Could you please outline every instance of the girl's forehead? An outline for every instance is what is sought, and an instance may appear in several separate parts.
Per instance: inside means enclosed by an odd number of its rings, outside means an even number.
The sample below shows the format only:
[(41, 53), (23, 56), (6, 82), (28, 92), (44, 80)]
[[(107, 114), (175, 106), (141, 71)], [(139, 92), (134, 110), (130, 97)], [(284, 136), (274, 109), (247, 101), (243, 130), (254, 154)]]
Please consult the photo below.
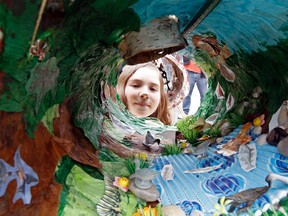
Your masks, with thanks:
[(160, 85), (160, 76), (159, 71), (152, 68), (140, 68), (128, 79), (131, 80), (137, 80), (145, 82), (153, 83), (159, 85)]

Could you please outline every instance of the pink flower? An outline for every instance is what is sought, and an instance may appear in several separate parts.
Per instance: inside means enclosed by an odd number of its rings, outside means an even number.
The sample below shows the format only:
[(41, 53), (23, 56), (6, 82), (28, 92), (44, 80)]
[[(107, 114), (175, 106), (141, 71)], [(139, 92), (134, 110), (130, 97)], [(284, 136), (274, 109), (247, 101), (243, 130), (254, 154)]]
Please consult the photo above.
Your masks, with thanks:
[(114, 181), (113, 184), (115, 186), (119, 188), (123, 191), (126, 192), (128, 191), (129, 179), (125, 177), (120, 177), (116, 176)]

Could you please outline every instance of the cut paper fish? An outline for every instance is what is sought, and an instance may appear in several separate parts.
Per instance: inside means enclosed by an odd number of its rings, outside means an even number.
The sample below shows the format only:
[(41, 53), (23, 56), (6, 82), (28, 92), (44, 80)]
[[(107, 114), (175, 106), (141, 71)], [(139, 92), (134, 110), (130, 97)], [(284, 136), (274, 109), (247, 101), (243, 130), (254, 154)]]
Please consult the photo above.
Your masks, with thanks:
[(185, 173), (207, 173), (211, 171), (216, 170), (220, 168), (221, 168), (221, 167), (223, 163), (219, 164), (214, 166), (212, 166), (201, 168), (189, 170), (182, 171)]
[(18, 199), (22, 199), (24, 204), (30, 204), (32, 196), (31, 193), (31, 187), (37, 185), (39, 181), (38, 179), (38, 175), (35, 173), (31, 167), (27, 165), (20, 155), (20, 148), (19, 146), (14, 156), (14, 167), (12, 167), (4, 161), (5, 160), (0, 159), (0, 197), (4, 195), (6, 191), (8, 185), (11, 181), (15, 179), (17, 182), (17, 189), (15, 194), (13, 198), (13, 203), (15, 203)]
[(256, 162), (257, 152), (255, 144), (248, 144), (244, 145), (241, 145), (239, 148), (238, 158), (240, 163), (241, 168), (247, 172), (252, 170), (256, 168)]

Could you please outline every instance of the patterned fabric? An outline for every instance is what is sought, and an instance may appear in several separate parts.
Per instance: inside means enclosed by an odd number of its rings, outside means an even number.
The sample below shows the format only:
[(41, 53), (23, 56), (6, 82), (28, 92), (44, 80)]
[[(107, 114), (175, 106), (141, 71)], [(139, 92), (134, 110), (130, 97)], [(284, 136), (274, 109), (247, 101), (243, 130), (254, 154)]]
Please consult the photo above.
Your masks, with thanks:
[[(255, 141), (251, 141), (250, 144), (255, 144), (257, 152), (256, 168), (248, 172), (243, 170), (239, 161), (237, 155), (226, 157), (216, 152), (218, 150), (217, 146), (226, 142), (237, 135), (240, 130), (240, 126), (225, 137), (222, 143), (217, 143), (210, 147), (208, 151), (208, 157), (199, 160), (195, 156), (184, 154), (185, 155), (162, 156), (155, 159), (153, 169), (160, 170), (166, 164), (172, 164), (174, 171), (174, 180), (166, 181), (159, 175), (153, 180), (159, 190), (161, 195), (159, 200), (164, 206), (172, 204), (181, 206), (188, 216), (192, 210), (199, 210), (203, 211), (205, 215), (211, 215), (215, 212), (214, 205), (222, 196), (229, 196), (247, 189), (266, 186), (268, 185), (265, 179), (270, 172), (284, 176), (288, 176), (288, 158), (279, 154), (277, 148), (267, 144), (263, 146), (259, 146)], [(288, 186), (279, 181), (274, 181), (270, 190), (253, 203), (252, 208), (256, 216), (266, 206), (275, 200), (279, 200), (284, 195), (288, 193)], [(218, 165), (222, 163), (221, 168), (205, 173), (185, 173), (182, 171), (196, 169)]]

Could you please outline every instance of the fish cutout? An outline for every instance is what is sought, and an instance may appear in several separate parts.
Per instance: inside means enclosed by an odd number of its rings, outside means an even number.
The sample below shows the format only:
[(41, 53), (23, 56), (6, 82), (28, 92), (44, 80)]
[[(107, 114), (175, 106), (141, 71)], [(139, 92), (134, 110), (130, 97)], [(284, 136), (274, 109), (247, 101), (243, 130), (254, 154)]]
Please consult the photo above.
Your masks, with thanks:
[(215, 93), (218, 99), (224, 99), (225, 97), (225, 93), (222, 87), (218, 81)]
[(240, 163), (241, 168), (245, 171), (247, 172), (252, 170), (256, 168), (256, 160), (257, 154), (256, 145), (254, 144), (248, 144), (244, 145), (241, 145), (239, 148), (238, 158)]
[(229, 82), (234, 82), (235, 80), (235, 73), (224, 64), (219, 63), (219, 67), (220, 67), (219, 69), (222, 76)]
[(183, 171), (183, 173), (207, 173), (211, 171), (218, 170), (216, 169), (222, 168), (220, 167), (224, 164), (222, 163), (219, 164), (214, 166), (210, 166), (202, 168), (197, 169), (187, 170)]
[(30, 204), (32, 196), (31, 193), (31, 187), (37, 185), (39, 181), (38, 179), (38, 175), (35, 173), (31, 167), (27, 165), (20, 155), (20, 148), (19, 146), (14, 156), (14, 167), (12, 167), (6, 163), (6, 162), (1, 159), (0, 160), (0, 197), (5, 194), (7, 186), (11, 181), (15, 179), (17, 182), (17, 189), (15, 194), (13, 198), (13, 203), (15, 203), (18, 199), (22, 199), (24, 204)]
[(231, 93), (229, 93), (226, 103), (226, 111), (230, 110), (234, 105), (235, 100), (234, 99), (234, 98)]

